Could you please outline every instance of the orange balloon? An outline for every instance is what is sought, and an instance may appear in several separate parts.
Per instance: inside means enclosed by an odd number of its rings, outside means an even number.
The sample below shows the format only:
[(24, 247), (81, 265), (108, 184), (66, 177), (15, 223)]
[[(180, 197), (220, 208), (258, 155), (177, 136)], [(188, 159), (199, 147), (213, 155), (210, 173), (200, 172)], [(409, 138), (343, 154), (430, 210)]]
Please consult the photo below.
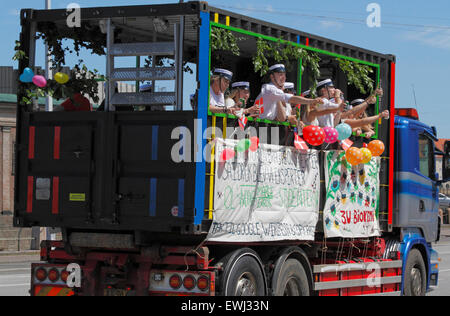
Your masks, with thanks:
[(346, 153), (346, 158), (349, 163), (354, 166), (359, 164), (362, 163), (363, 159), (363, 154), (362, 154), (360, 149), (355, 147), (352, 147), (348, 149)]
[(373, 140), (375, 141), (371, 141), (368, 145), (368, 149), (372, 152), (372, 156), (376, 157), (382, 155), (385, 149), (384, 143), (382, 141), (378, 140)]

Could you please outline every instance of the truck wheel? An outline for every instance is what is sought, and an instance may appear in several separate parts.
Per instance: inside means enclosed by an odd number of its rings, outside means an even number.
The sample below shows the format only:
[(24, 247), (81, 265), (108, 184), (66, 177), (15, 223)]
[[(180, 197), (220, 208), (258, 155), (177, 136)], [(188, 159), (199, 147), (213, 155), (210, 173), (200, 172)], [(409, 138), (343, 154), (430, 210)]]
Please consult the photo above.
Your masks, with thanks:
[(299, 261), (295, 259), (286, 260), (281, 269), (279, 277), (274, 293), (275, 296), (309, 296), (309, 291), (308, 279), (303, 267)]
[(225, 296), (262, 296), (266, 295), (265, 286), (265, 279), (260, 265), (259, 258), (256, 253), (249, 249), (245, 250), (241, 249), (231, 255), (225, 266), (224, 273), (222, 277), (222, 294)]
[(425, 265), (420, 251), (416, 249), (412, 249), (409, 254), (408, 257), (405, 270), (404, 282), (404, 294), (407, 296), (425, 296), (426, 290), (426, 286), (427, 278)]

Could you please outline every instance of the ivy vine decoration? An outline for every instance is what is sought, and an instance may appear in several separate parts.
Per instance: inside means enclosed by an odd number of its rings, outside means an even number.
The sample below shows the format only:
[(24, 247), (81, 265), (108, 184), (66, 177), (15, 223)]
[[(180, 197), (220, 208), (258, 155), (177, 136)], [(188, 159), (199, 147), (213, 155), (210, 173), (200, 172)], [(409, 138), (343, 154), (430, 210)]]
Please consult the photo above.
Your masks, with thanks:
[(370, 74), (373, 73), (373, 69), (370, 66), (347, 60), (339, 58), (337, 58), (341, 70), (345, 73), (347, 77), (348, 83), (354, 86), (363, 94), (372, 94), (374, 90), (374, 80), (370, 78)]
[(50, 96), (58, 100), (69, 98), (78, 93), (89, 96), (94, 103), (99, 103), (98, 90), (98, 82), (106, 80), (104, 76), (99, 74), (98, 70), (95, 69), (91, 71), (84, 65), (81, 59), (78, 64), (71, 70), (70, 78), (68, 82), (63, 85), (57, 82), (53, 79), (48, 79), (47, 84), (44, 88), (40, 88), (31, 83), (21, 83), (25, 88), (25, 92), (26, 96), (22, 97), (21, 103), (24, 104), (29, 105), (33, 103), (33, 99), (37, 99), (40, 97)]
[[(42, 39), (48, 46), (52, 64), (52, 70), (59, 71), (65, 64), (65, 54), (67, 53), (79, 55), (82, 47), (89, 50), (94, 54), (101, 55), (105, 55), (106, 42), (106, 38), (101, 32), (99, 26), (92, 26), (85, 24), (81, 27), (72, 29), (70, 35), (62, 33), (54, 22), (40, 22), (38, 25), (38, 33), (35, 39)], [(89, 96), (95, 103), (99, 103), (98, 90), (98, 81), (106, 80), (104, 76), (99, 74), (98, 70), (91, 71), (83, 64), (83, 60), (79, 60), (78, 64), (75, 65), (71, 71), (70, 80), (63, 85), (59, 84), (55, 80), (47, 79), (47, 84), (44, 88), (40, 88), (31, 83), (20, 83), (25, 92), (25, 96), (21, 100), (21, 104), (32, 104), (33, 100), (48, 95), (58, 100), (69, 98), (78, 93)], [(16, 46), (13, 60), (17, 61), (28, 57), (20, 48), (20, 42), (16, 40)], [(68, 39), (72, 41), (73, 46), (69, 46), (71, 41), (64, 41)]]
[[(37, 24), (39, 32), (35, 39), (43, 39), (48, 46), (49, 54), (52, 58), (53, 68), (61, 68), (65, 63), (65, 53), (75, 53), (78, 57), (82, 47), (92, 51), (92, 53), (101, 56), (106, 54), (105, 50), (106, 48), (106, 37), (101, 32), (99, 26), (91, 26), (88, 24), (84, 24), (79, 28), (75, 28), (71, 29), (70, 37), (59, 30), (55, 23), (51, 22), (41, 22)], [(71, 49), (69, 46), (63, 47), (63, 42), (65, 39), (69, 39), (73, 40), (73, 46)]]
[(281, 39), (275, 42), (262, 39), (263, 38), (258, 38), (256, 44), (256, 52), (252, 58), (255, 72), (260, 72), (261, 77), (267, 74), (269, 70), (269, 58), (277, 63), (284, 63), (288, 69), (292, 67), (292, 61), (296, 61), (301, 60), (302, 64), (302, 74), (307, 68), (309, 71), (309, 79), (311, 83), (310, 89), (314, 98), (318, 79), (320, 78), (320, 64), (319, 66), (320, 59), (319, 55), (314, 52), (312, 52), (300, 47), (284, 43), (283, 44)]
[(221, 64), (221, 60), (224, 58), (221, 52), (226, 51), (230, 53), (235, 56), (240, 56), (240, 49), (238, 43), (246, 38), (241, 37), (237, 37), (229, 30), (224, 29), (216, 27), (212, 27), (211, 30), (210, 45), (212, 53), (212, 57), (216, 64)]
[[(144, 68), (150, 68), (153, 66), (152, 65), (157, 67), (162, 67), (166, 66), (173, 67), (175, 66), (175, 62), (172, 57), (166, 56), (148, 56), (148, 57), (144, 59)], [(187, 65), (189, 61), (183, 61), (183, 72), (191, 74), (193, 74), (193, 70)], [(153, 59), (154, 57), (155, 61), (154, 65), (153, 64)]]

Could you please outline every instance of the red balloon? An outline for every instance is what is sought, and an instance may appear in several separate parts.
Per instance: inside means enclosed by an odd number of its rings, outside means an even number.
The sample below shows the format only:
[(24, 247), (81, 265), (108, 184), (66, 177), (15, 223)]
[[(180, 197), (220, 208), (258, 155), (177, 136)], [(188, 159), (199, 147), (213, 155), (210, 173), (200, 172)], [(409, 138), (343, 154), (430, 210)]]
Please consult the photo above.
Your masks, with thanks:
[(319, 146), (323, 144), (325, 139), (325, 133), (321, 127), (317, 126), (309, 125), (310, 126), (306, 126), (303, 130), (303, 137), (305, 141), (314, 146)]
[(255, 136), (250, 138), (251, 144), (249, 148), (250, 151), (254, 152), (258, 149), (259, 145), (259, 138)]
[(227, 161), (233, 159), (235, 157), (235, 153), (234, 149), (227, 148), (223, 150), (221, 156), (221, 161)]

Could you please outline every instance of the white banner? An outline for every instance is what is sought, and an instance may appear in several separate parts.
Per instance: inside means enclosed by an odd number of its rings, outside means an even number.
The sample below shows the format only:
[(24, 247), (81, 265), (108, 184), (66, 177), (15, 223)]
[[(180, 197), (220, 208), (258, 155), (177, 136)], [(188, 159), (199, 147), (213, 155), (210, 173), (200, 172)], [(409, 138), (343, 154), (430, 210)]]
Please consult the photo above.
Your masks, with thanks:
[(320, 183), (318, 152), (310, 149), (307, 153), (302, 153), (291, 147), (261, 144), (256, 152), (247, 151), (239, 153), (231, 160), (224, 162), (219, 160), (225, 148), (234, 149), (239, 141), (216, 139), (215, 152), (214, 213), (213, 222), (206, 240), (222, 242), (255, 242), (289, 240), (313, 240), (318, 218)]
[(323, 219), (324, 231), (327, 238), (335, 237), (352, 238), (356, 238), (376, 236), (380, 236), (379, 220), (378, 222), (379, 180), (380, 157), (373, 157), (371, 161), (367, 164), (363, 164), (353, 167), (345, 161), (345, 152), (341, 151), (329, 151), (325, 153), (325, 167), (326, 199), (324, 210)]

